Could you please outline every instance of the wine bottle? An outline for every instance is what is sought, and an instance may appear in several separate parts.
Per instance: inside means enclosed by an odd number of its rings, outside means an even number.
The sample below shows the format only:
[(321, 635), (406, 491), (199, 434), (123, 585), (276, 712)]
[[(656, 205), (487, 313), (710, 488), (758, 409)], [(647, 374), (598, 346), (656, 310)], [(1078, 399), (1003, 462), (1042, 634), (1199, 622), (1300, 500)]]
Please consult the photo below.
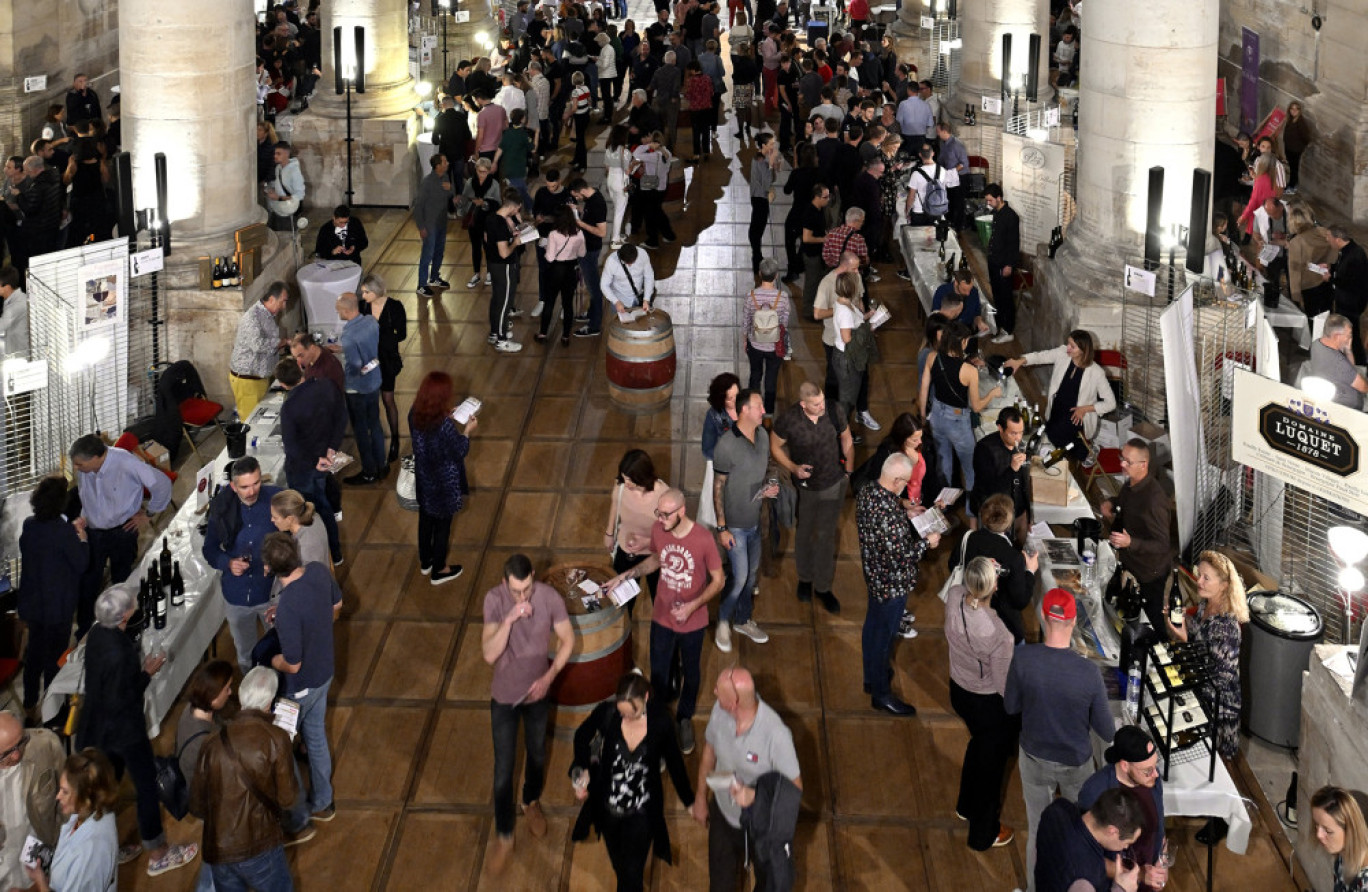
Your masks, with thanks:
[(154, 628), (158, 630), (166, 629), (169, 603), (169, 599), (165, 588), (160, 588), (156, 594), (155, 601)]
[(944, 261), (946, 257), (946, 250), (944, 241), (939, 241), (938, 260)]
[(144, 576), (139, 583), (139, 590), (137, 598), (137, 608), (145, 613), (150, 595), (150, 582), (148, 577)]
[(185, 585), (181, 573), (178, 561), (174, 561), (171, 579), (171, 605), (178, 607), (184, 604), (185, 596)]
[(232, 276), (232, 286), (237, 287), (241, 286), (241, 275), (240, 262), (235, 255), (231, 262)]
[(967, 261), (967, 255), (961, 254), (959, 262), (958, 269), (962, 271), (968, 270), (969, 268)]
[(1169, 597), (1169, 622), (1176, 628), (1182, 628), (1184, 620), (1184, 605), (1182, 593), (1179, 585), (1175, 582), (1171, 589)]
[(223, 287), (223, 271), (221, 258), (214, 258), (212, 278), (212, 289), (219, 289)]
[(163, 536), (163, 547), (159, 556), (159, 577), (163, 580), (164, 584), (170, 580), (172, 568), (172, 556), (169, 546), (169, 537)]
[(1061, 447), (1057, 447), (1049, 453), (1042, 465), (1047, 469), (1052, 467), (1068, 455), (1068, 449)]

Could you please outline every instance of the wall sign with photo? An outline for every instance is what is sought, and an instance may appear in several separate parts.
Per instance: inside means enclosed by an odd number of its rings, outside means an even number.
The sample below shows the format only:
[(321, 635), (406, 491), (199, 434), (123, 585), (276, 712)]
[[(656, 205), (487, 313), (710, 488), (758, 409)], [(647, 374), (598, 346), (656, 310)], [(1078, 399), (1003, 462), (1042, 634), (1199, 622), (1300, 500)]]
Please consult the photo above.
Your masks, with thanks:
[(74, 329), (79, 335), (92, 330), (116, 323), (123, 317), (127, 296), (127, 285), (124, 260), (116, 260), (82, 266), (77, 273), (78, 289)]

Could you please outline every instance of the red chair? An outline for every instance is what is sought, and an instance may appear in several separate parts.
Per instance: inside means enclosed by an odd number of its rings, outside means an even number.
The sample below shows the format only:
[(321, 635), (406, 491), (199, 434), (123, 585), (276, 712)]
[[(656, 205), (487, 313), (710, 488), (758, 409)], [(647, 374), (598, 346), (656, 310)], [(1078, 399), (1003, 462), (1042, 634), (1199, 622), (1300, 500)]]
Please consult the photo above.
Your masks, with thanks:
[(162, 374), (157, 386), (158, 394), (158, 413), (170, 412), (173, 407), (178, 414), (182, 433), (202, 465), (205, 461), (198, 451), (195, 435), (210, 429), (221, 427), (218, 417), (224, 409), (223, 405), (207, 398), (200, 376), (192, 363), (186, 359), (170, 364)]

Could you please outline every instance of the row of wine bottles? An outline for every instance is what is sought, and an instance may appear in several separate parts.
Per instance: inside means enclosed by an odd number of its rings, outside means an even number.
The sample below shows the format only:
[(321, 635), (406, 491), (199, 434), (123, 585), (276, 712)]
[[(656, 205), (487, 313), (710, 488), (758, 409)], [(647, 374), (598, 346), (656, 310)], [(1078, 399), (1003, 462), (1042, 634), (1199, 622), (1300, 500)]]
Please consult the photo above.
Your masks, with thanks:
[(143, 628), (147, 628), (149, 618), (152, 627), (160, 631), (166, 627), (169, 607), (183, 605), (185, 600), (185, 586), (178, 561), (173, 561), (168, 539), (164, 537), (162, 550), (157, 560), (150, 564), (148, 572), (139, 583), (138, 606), (144, 618)]
[(1255, 288), (1257, 284), (1251, 271), (1247, 264), (1241, 262), (1235, 264), (1234, 269), (1228, 272), (1223, 268), (1218, 268), (1217, 275), (1218, 284), (1224, 284), (1228, 278), (1232, 285), (1242, 291), (1249, 291)]
[(227, 287), (238, 287), (241, 283), (240, 266), (234, 257), (214, 257), (212, 280), (212, 288), (217, 289)]

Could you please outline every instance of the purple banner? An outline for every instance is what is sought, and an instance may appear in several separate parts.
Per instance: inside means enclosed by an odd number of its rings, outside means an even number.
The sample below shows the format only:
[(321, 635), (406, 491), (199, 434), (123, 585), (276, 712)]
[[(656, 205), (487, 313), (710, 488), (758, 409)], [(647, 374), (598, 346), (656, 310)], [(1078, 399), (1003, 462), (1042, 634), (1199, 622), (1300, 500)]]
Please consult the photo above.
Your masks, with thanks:
[(1259, 89), (1260, 39), (1258, 33), (1246, 27), (1242, 29), (1243, 36), (1242, 47), (1241, 92), (1241, 130), (1251, 134), (1259, 124)]

